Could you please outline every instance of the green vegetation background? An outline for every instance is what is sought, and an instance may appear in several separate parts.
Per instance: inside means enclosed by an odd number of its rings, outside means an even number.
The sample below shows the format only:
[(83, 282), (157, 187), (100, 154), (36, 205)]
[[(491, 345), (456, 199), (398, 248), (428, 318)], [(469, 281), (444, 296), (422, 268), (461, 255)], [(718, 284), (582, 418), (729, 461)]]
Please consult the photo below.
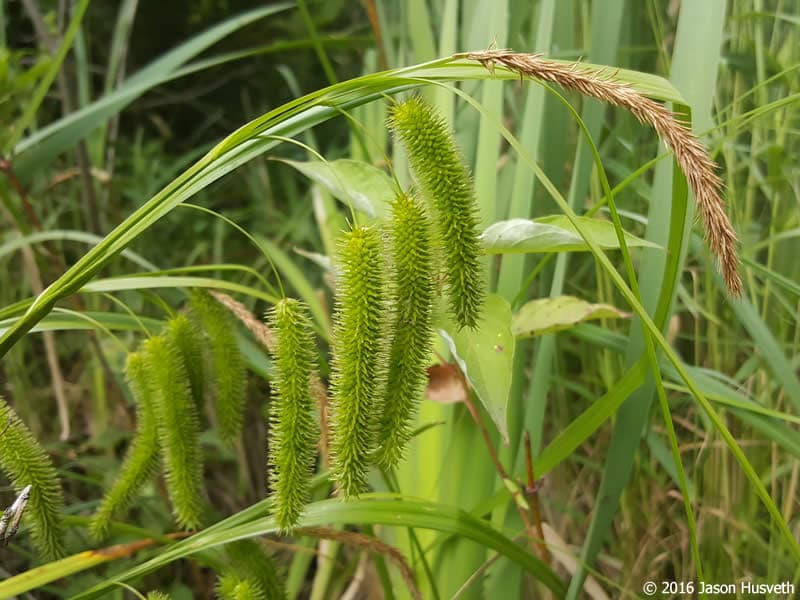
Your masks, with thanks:
[[(0, 327), (6, 332), (36, 295), (93, 245), (239, 126), (281, 105), (338, 81), (470, 50), (504, 47), (660, 75), (671, 82), (692, 108), (692, 125), (721, 167), (730, 216), (740, 237), (745, 293), (741, 301), (728, 298), (697, 224), (691, 229), (665, 336), (754, 469), (747, 478), (728, 444), (673, 366), (661, 361), (672, 433), (650, 382), (632, 396), (646, 425), (640, 433), (635, 409), (611, 418), (543, 478), (538, 494), (552, 546), (589, 563), (591, 581), (612, 597), (639, 597), (644, 581), (698, 580), (698, 561), (706, 583), (800, 581), (797, 559), (753, 482), (756, 477), (797, 539), (800, 438), (798, 205), (800, 14), (791, 0), (630, 1), (620, 0), (297, 2), (232, 27), (208, 47), (199, 44), (174, 64), (158, 64), (172, 49), (241, 14), (270, 5), (235, 0), (62, 3), (9, 1), (0, 6), (0, 152), (5, 160), (0, 177)], [(52, 456), (66, 492), (69, 552), (93, 548), (85, 523), (117, 471), (132, 433), (134, 412), (122, 373), (125, 357), (141, 338), (136, 326), (80, 317), (118, 312), (152, 326), (185, 304), (185, 283), (136, 292), (135, 271), (169, 271), (256, 288), (276, 281), (268, 261), (238, 229), (206, 212), (179, 207), (137, 233), (125, 254), (95, 273), (95, 290), (66, 299), (49, 318), (60, 373), (55, 373), (42, 334), (25, 335), (8, 348), (0, 363), (0, 391)], [(326, 340), (332, 290), (318, 256), (329, 254), (349, 215), (330, 192), (284, 162), (315, 160), (307, 146), (327, 160), (350, 158), (388, 166), (384, 99), (318, 125), (237, 169), (194, 194), (189, 202), (223, 214), (268, 248), (289, 294), (316, 299), (316, 326)], [(604, 197), (603, 179), (575, 120), (556, 97), (533, 83), (466, 81), (458, 87), (483, 105), (483, 114), (450, 91), (430, 86), (424, 92), (449, 118), (476, 182), (483, 226), (508, 217), (543, 217), (561, 210), (522, 158), (499, 136), (497, 120), (509, 128), (577, 213), (582, 214)], [(536, 455), (609, 390), (623, 400), (635, 326), (605, 314), (603, 319), (517, 342), (508, 413), (512, 439), (530, 432)], [(424, 403), (418, 424), (443, 423), (418, 436), (394, 482), (375, 477), (371, 485), (473, 512), (512, 539), (523, 531), (509, 493), (497, 477), (481, 437), (464, 406)], [(566, 92), (591, 135), (612, 188), (624, 184), (615, 197), (626, 231), (681, 254), (668, 239), (669, 209), (676, 188), (668, 159), (636, 172), (664, 151), (655, 134), (624, 113)], [(351, 512), (318, 516), (321, 523), (355, 524), (401, 549), (426, 597), (525, 597), (537, 590), (505, 552), (497, 563), (484, 544), (420, 529), (376, 528), (356, 505)], [(225, 449), (212, 427), (203, 434), (211, 523), (263, 500), (266, 494), (268, 361), (242, 329), (250, 372), (244, 434), (234, 450)], [(338, 540), (301, 537), (268, 547), (281, 565), (290, 597), (337, 597), (358, 583), (365, 598), (409, 594), (391, 564), (360, 558), (360, 548)], [(590, 252), (570, 254), (507, 255), (490, 265), (492, 288), (517, 311), (527, 300), (565, 294), (632, 310)], [(203, 597), (213, 586), (213, 556), (185, 562), (127, 582), (142, 590), (161, 588), (176, 598)], [(169, 533), (176, 528), (158, 483), (146, 492), (109, 544)], [(33, 141), (46, 127), (114, 95), (138, 76), (141, 89), (113, 105), (90, 133), (71, 128), (44, 153)], [(36, 593), (68, 598), (163, 552), (153, 548), (69, 577)], [(633, 253), (643, 305), (652, 312), (663, 277), (663, 250), (645, 249)], [(19, 540), (0, 552), (0, 576), (9, 577), (41, 563), (28, 546), (24, 528)], [(493, 443), (510, 473), (525, 479), (523, 454), (493, 432)], [(236, 296), (257, 317), (271, 305), (264, 296)], [(553, 568), (567, 584), (579, 569), (554, 553)], [(683, 485), (670, 449), (675, 440), (687, 478)], [(403, 154), (392, 156), (400, 181), (408, 183)], [(56, 63), (61, 39), (74, 36), (62, 64)], [(2, 481), (0, 505), (10, 506), (15, 494)], [(20, 240), (32, 241), (33, 270)], [(617, 492), (620, 504), (606, 507), (602, 500)], [(611, 261), (624, 273), (620, 253), (610, 253)], [(86, 7), (80, 22), (69, 19)]]

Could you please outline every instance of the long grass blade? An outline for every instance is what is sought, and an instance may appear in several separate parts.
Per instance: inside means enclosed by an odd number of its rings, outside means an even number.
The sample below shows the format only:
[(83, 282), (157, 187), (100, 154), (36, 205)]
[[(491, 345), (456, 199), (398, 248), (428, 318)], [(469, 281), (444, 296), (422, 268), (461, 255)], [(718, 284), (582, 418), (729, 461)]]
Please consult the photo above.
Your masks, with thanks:
[[(426, 501), (400, 498), (386, 494), (368, 494), (344, 503), (339, 498), (310, 504), (297, 527), (312, 527), (325, 525), (354, 523), (378, 525), (398, 525), (439, 531), (458, 535), (498, 552), (519, 564), (560, 598), (564, 592), (564, 585), (551, 569), (516, 543), (483, 521), (458, 508)], [(84, 593), (75, 596), (73, 600), (83, 600), (100, 597), (117, 583), (130, 580), (154, 571), (182, 558), (234, 541), (277, 532), (278, 528), (272, 517), (261, 517), (237, 526), (231, 526), (224, 523), (171, 546), (152, 559), (100, 584)]]

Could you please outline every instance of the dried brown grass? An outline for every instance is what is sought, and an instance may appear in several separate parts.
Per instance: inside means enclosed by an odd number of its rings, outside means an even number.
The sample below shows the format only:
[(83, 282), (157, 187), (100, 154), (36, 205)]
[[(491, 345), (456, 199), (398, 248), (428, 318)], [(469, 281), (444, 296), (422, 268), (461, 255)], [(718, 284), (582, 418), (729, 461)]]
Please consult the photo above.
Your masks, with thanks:
[(742, 295), (742, 283), (738, 270), (737, 236), (726, 213), (722, 194), (723, 184), (716, 172), (717, 166), (703, 145), (685, 125), (680, 122), (668, 108), (646, 97), (627, 84), (616, 80), (610, 70), (593, 68), (577, 63), (567, 65), (546, 59), (537, 54), (519, 53), (508, 50), (489, 50), (459, 54), (455, 56), (480, 61), (490, 72), (499, 64), (520, 75), (552, 83), (628, 110), (641, 122), (652, 126), (674, 155), (694, 194), (696, 203), (704, 225), (706, 241), (718, 260), (727, 289), (734, 296)]

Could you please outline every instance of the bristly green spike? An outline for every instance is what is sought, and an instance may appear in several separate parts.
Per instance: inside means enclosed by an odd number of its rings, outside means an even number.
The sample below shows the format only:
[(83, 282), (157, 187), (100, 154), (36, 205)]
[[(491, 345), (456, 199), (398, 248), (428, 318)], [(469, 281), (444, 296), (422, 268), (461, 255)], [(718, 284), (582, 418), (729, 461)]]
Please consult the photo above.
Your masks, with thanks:
[(177, 523), (185, 529), (197, 528), (202, 522), (203, 507), (202, 492), (202, 454), (199, 444), (199, 427), (196, 406), (192, 397), (187, 373), (179, 351), (167, 337), (159, 336), (147, 340), (143, 345), (148, 371), (152, 376), (150, 383), (159, 439), (163, 452), (166, 484)]
[(207, 336), (213, 382), (216, 411), (220, 436), (223, 441), (229, 445), (239, 438), (243, 423), (246, 381), (246, 369), (235, 336), (236, 324), (232, 315), (224, 306), (207, 293), (196, 290), (191, 293), (190, 304), (193, 312), (198, 318), (201, 326)]
[(159, 591), (151, 591), (146, 595), (146, 600), (171, 600), (171, 596), (169, 594)]
[(23, 515), (23, 520), (30, 528), (32, 542), (41, 555), (49, 559), (56, 558), (64, 554), (63, 527), (64, 498), (56, 470), (47, 454), (13, 410), (4, 400), (0, 398), (0, 457), (0, 467), (10, 480), (17, 494), (21, 493), (26, 486), (31, 485), (30, 494)]
[(220, 600), (272, 600), (256, 579), (248, 577), (242, 577), (237, 574), (232, 572), (228, 572), (223, 574), (219, 579), (217, 587), (217, 595)]
[(380, 415), (378, 438), (379, 446), (375, 462), (386, 467), (395, 466), (401, 459), (412, 432), (410, 424), (427, 382), (427, 368), (432, 346), (433, 262), (431, 252), (431, 224), (423, 206), (413, 197), (400, 193), (392, 204), (389, 234), (393, 260), (392, 279), (393, 311), (392, 340), (386, 389)]
[(464, 164), (448, 125), (423, 98), (416, 96), (393, 106), (389, 124), (405, 147), (413, 173), (425, 197), (432, 203), (440, 242), (444, 254), (450, 310), (458, 326), (474, 328), (478, 323), (485, 296), (485, 286), (480, 259), (479, 224), (478, 210), (472, 180)]
[(123, 464), (115, 481), (106, 494), (91, 521), (90, 530), (93, 537), (98, 540), (106, 537), (112, 519), (115, 513), (122, 513), (130, 507), (142, 487), (155, 476), (158, 471), (161, 455), (157, 423), (153, 403), (153, 393), (150, 388), (150, 380), (152, 375), (148, 370), (147, 360), (141, 351), (128, 355), (125, 368), (126, 378), (136, 403), (137, 415), (137, 428)]
[(205, 391), (210, 383), (206, 381), (206, 372), (204, 361), (202, 333), (199, 329), (197, 323), (189, 319), (186, 315), (180, 314), (169, 321), (167, 325), (167, 335), (177, 347), (180, 353), (190, 381), (192, 394), (199, 411), (203, 410)]
[(265, 597), (271, 600), (286, 600), (287, 596), (284, 581), (273, 560), (266, 552), (261, 544), (251, 539), (244, 539), (225, 545), (225, 551), (231, 563), (231, 571), (242, 578), (246, 578), (256, 581), (265, 593)]
[(379, 404), (386, 378), (385, 319), (386, 312), (384, 270), (380, 235), (376, 229), (358, 225), (343, 235), (338, 244), (336, 298), (334, 352), (332, 367), (332, 399), (331, 440), (333, 477), (345, 497), (356, 495), (363, 489), (372, 452), (374, 448), (375, 410)]
[(315, 421), (315, 405), (309, 390), (310, 379), (314, 366), (315, 352), (311, 321), (307, 307), (296, 299), (285, 299), (278, 302), (269, 313), (269, 324), (275, 336), (275, 347), (272, 354), (275, 376), (272, 382), (272, 399), (269, 410), (270, 426), (269, 476), (272, 489), (276, 521), (283, 531), (288, 531), (296, 524), (302, 510), (309, 498), (309, 484), (313, 471), (318, 433)]

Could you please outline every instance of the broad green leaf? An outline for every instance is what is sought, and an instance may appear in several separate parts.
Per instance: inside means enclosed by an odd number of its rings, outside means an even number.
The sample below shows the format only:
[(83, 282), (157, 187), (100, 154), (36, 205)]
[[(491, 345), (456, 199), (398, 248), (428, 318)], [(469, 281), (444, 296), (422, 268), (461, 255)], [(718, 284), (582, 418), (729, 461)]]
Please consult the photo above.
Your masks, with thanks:
[(506, 409), (511, 383), (515, 342), (511, 329), (512, 316), (510, 306), (506, 300), (496, 295), (488, 295), (484, 310), (484, 314), (477, 328), (473, 330), (465, 328), (455, 332), (452, 326), (449, 331), (440, 330), (440, 334), (448, 346), (456, 362), (474, 389), (478, 397), (489, 414), (506, 442), (508, 438), (506, 419)]
[[(563, 215), (554, 215), (531, 220), (518, 218), (494, 223), (480, 235), (486, 254), (493, 254), (571, 252), (590, 251), (589, 247), (568, 218)], [(585, 233), (602, 249), (618, 249), (620, 245), (612, 222), (586, 217), (577, 217), (578, 222)], [(656, 244), (626, 233), (626, 242), (629, 247), (646, 247), (659, 248)]]
[(295, 168), (310, 179), (326, 188), (332, 195), (347, 206), (351, 206), (373, 218), (385, 216), (386, 207), (396, 194), (396, 188), (389, 176), (382, 170), (362, 161), (347, 159), (340, 159), (332, 161), (310, 161), (306, 162), (287, 160), (280, 160)]
[(512, 332), (516, 338), (524, 338), (537, 336), (570, 328), (580, 322), (598, 319), (628, 318), (630, 314), (622, 311), (611, 305), (599, 303), (594, 304), (573, 296), (562, 295), (534, 300), (525, 304), (512, 319)]

